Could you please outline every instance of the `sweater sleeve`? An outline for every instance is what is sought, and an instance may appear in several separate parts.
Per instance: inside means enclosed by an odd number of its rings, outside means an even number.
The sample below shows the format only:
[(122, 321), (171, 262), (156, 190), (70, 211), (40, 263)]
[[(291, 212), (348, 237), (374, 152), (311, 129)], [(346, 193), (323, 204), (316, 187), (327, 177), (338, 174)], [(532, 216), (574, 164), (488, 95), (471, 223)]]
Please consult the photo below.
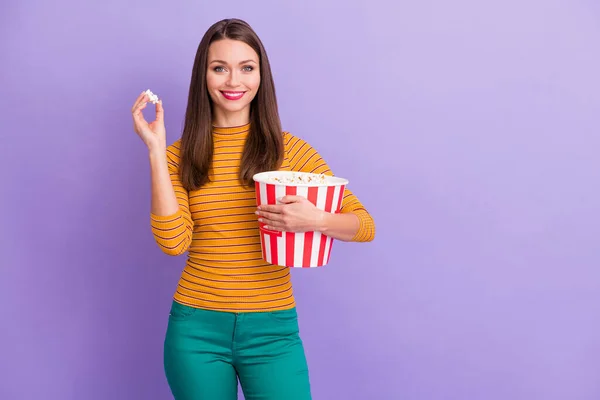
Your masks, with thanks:
[[(313, 147), (305, 141), (286, 132), (284, 136), (286, 151), (286, 156), (289, 162), (290, 168), (293, 171), (322, 174), (335, 176), (328, 165)], [(357, 232), (351, 241), (356, 242), (369, 242), (373, 240), (375, 236), (375, 224), (373, 218), (352, 191), (347, 188), (345, 190), (340, 212), (345, 213), (353, 213), (358, 217), (360, 225)]]
[(167, 148), (167, 158), (168, 168), (171, 180), (179, 206), (178, 211), (171, 215), (161, 216), (150, 213), (150, 219), (151, 229), (156, 242), (161, 250), (166, 254), (174, 256), (180, 255), (186, 252), (191, 244), (193, 232), (193, 222), (189, 208), (189, 199), (187, 190), (184, 188), (178, 174), (180, 157), (179, 152), (178, 141)]

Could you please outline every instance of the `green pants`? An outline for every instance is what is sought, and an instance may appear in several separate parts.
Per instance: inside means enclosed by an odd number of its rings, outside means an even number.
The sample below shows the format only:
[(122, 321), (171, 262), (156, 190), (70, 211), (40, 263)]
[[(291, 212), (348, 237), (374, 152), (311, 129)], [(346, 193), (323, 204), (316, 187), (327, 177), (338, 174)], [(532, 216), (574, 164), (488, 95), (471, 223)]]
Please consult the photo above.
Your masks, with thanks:
[(308, 369), (303, 346), (299, 333), (296, 309), (268, 312), (231, 313), (205, 310), (187, 306), (174, 301), (172, 305), (164, 345), (164, 365), (168, 383), (176, 400), (237, 400), (238, 377), (246, 400), (304, 400), (311, 399)]

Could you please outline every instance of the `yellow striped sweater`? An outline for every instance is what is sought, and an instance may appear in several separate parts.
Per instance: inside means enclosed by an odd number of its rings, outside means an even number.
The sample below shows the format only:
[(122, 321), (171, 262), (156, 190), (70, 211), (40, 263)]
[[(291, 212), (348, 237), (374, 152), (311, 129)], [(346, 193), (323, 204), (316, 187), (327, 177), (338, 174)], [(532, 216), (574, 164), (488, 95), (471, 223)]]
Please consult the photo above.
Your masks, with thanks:
[[(211, 182), (197, 190), (189, 192), (184, 189), (178, 176), (180, 156), (180, 139), (167, 148), (168, 168), (179, 205), (178, 213), (167, 216), (150, 215), (151, 228), (156, 242), (162, 251), (170, 255), (180, 255), (188, 251), (187, 261), (173, 299), (187, 305), (207, 309), (234, 312), (269, 311), (293, 308), (295, 303), (290, 276), (290, 268), (268, 264), (262, 258), (258, 221), (255, 213), (257, 205), (254, 188), (246, 189), (238, 180), (242, 151), (250, 124), (238, 127), (213, 129), (214, 147), (214, 157), (210, 172)], [(307, 142), (284, 131), (285, 157), (280, 170), (320, 173), (333, 175), (326, 163)], [(352, 192), (346, 189), (342, 205), (341, 212), (353, 212), (359, 217), (360, 227), (352, 241), (363, 242), (374, 240), (375, 226), (371, 216)]]

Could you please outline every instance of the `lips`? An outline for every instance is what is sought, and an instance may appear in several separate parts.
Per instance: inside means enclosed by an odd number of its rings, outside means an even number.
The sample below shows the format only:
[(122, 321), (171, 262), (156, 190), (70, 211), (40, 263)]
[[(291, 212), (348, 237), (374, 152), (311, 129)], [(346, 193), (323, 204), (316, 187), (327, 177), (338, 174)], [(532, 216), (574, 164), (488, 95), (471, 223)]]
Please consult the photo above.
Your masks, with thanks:
[(244, 91), (221, 91), (222, 95), (228, 100), (238, 100), (242, 98), (245, 93)]

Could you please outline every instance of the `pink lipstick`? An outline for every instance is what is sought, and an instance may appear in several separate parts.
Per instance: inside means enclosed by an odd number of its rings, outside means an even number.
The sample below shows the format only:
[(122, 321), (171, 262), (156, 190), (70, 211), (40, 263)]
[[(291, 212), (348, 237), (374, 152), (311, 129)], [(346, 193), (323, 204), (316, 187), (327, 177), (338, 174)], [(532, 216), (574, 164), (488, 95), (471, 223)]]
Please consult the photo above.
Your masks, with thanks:
[(242, 98), (245, 93), (246, 92), (240, 91), (221, 91), (222, 95), (228, 100), (238, 100)]

